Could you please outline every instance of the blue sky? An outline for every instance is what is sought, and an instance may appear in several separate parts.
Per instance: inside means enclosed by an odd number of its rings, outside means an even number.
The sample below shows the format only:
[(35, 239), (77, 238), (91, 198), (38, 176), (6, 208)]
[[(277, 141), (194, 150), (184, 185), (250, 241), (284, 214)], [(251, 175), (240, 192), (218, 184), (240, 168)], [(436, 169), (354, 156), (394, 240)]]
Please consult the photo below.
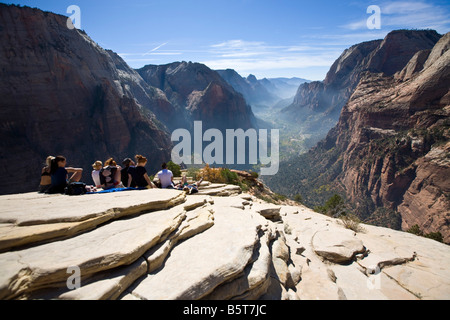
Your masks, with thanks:
[[(389, 31), (402, 28), (413, 29), (432, 28), (442, 34), (450, 31), (450, 2), (446, 0), (377, 1), (279, 0), (112, 0), (79, 1), (71, 0), (49, 1), (45, 0), (2, 1), (4, 2), (30, 6), (68, 16), (67, 9), (70, 5), (77, 5), (81, 10), (81, 27), (97, 43), (120, 54), (131, 67), (138, 68), (148, 64), (162, 64), (178, 61), (201, 62), (213, 69), (233, 68), (243, 76), (254, 74), (257, 78), (272, 77), (298, 77), (314, 80), (323, 80), (331, 65), (345, 49), (360, 42), (383, 38)], [(370, 4), (380, 7), (381, 29), (371, 29), (366, 26), (373, 12), (366, 13)]]

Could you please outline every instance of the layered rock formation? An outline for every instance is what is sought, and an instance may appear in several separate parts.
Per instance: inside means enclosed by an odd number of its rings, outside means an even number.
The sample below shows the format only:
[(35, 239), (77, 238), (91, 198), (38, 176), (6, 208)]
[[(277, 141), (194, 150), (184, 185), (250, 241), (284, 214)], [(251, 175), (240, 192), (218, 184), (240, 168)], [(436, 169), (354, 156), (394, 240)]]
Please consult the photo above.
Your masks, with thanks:
[(450, 242), (449, 216), (450, 208), (450, 189), (449, 180), (450, 172), (449, 151), (450, 79), (450, 55), (449, 49), (450, 34), (445, 34), (432, 49), (408, 53), (413, 58), (404, 64), (404, 68), (395, 73), (389, 68), (383, 73), (368, 72), (363, 75), (352, 95), (342, 111), (338, 124), (318, 146), (298, 161), (282, 166), (298, 174), (294, 175), (295, 182), (287, 181), (300, 185), (293, 194), (300, 193), (308, 201), (324, 192), (325, 196), (330, 196), (330, 190), (341, 192), (353, 206), (352, 211), (368, 222), (400, 229), (407, 230), (417, 224), (424, 233), (441, 232), (445, 242)]
[(0, 194), (37, 190), (39, 176), (47, 156), (65, 155), (69, 166), (84, 168), (83, 181), (92, 183), (90, 176), (91, 164), (97, 160), (104, 160), (114, 157), (119, 164), (124, 158), (142, 154), (149, 159), (147, 170), (154, 174), (162, 163), (170, 160), (172, 145), (170, 134), (172, 130), (180, 128), (192, 128), (194, 120), (202, 120), (205, 128), (233, 129), (257, 127), (257, 121), (245, 100), (215, 72), (203, 65), (183, 62), (164, 66), (150, 66), (138, 71), (132, 69), (115, 53), (100, 47), (82, 31), (67, 27), (67, 17), (35, 9), (0, 4), (0, 74), (2, 81), (0, 85), (1, 144), (0, 173), (9, 182), (0, 186)]
[(227, 129), (240, 128), (245, 129), (257, 127), (257, 121), (250, 107), (241, 94), (235, 91), (220, 75), (203, 64), (188, 62), (176, 62), (170, 64), (158, 66), (154, 65), (149, 65), (137, 70), (144, 80), (150, 85), (163, 91), (174, 107), (174, 110), (167, 110), (169, 127), (174, 129), (181, 128), (192, 129), (194, 121), (199, 120), (204, 122), (204, 126), (208, 128)]
[(7, 182), (0, 187), (0, 194), (36, 190), (41, 169), (47, 156), (63, 154), (68, 158), (68, 165), (85, 169), (84, 179), (90, 183), (90, 165), (96, 160), (104, 161), (113, 155), (120, 161), (137, 153), (146, 155), (150, 161), (149, 168), (157, 169), (162, 161), (167, 161), (170, 155), (171, 138), (146, 104), (156, 104), (158, 100), (148, 96), (144, 104), (144, 97), (135, 96), (139, 83), (138, 74), (117, 66), (126, 66), (124, 61), (101, 48), (82, 31), (67, 28), (67, 17), (29, 8), (22, 8), (0, 4), (0, 76), (2, 80), (0, 85), (1, 145), (0, 172)]
[(331, 67), (324, 81), (318, 81), (302, 84), (299, 88), (292, 104), (281, 111), (283, 119), (300, 124), (306, 128), (308, 132), (326, 133), (334, 126), (339, 118), (342, 109), (354, 91), (364, 73), (368, 71), (374, 73), (383, 73), (390, 76), (404, 68), (417, 51), (430, 50), (440, 38), (439, 34), (431, 30), (418, 31), (398, 30), (388, 34), (384, 40), (378, 40), (360, 43), (344, 51)]
[[(281, 98), (277, 96), (274, 92), (270, 92), (262, 82), (258, 81), (254, 75), (250, 75), (246, 78), (242, 77), (236, 71), (232, 69), (227, 69), (225, 70), (216, 70), (225, 81), (233, 87), (236, 91), (241, 93), (249, 104), (256, 109), (255, 112), (260, 107), (266, 107), (274, 105)], [(269, 87), (271, 84), (269, 80), (265, 79), (268, 83)]]
[[(368, 75), (362, 80), (349, 102), (344, 109), (336, 131), (329, 138), (335, 137), (337, 145), (346, 146), (343, 156), (343, 173), (341, 180), (350, 199), (355, 203), (369, 195), (376, 207), (382, 207), (398, 211), (402, 218), (402, 228), (406, 230), (416, 224), (427, 233), (440, 231), (444, 236), (446, 242), (450, 241), (449, 217), (450, 207), (450, 185), (447, 179), (450, 175), (448, 152), (450, 135), (448, 131), (450, 121), (449, 114), (450, 53), (441, 49), (449, 46), (450, 34), (446, 34), (431, 51), (421, 52), (429, 55), (429, 59), (415, 59), (422, 54), (415, 55), (398, 77), (388, 77), (376, 75)], [(379, 93), (367, 95), (379, 86)], [(421, 71), (412, 74), (411, 69)]]
[[(414, 235), (372, 226), (363, 226), (358, 233), (344, 228), (340, 221), (316, 213), (302, 206), (269, 204), (241, 191), (238, 186), (205, 183), (198, 194), (187, 196), (184, 192), (169, 190), (126, 191), (106, 194), (92, 194), (74, 197), (58, 195), (20, 194), (0, 197), (3, 210), (0, 214), (0, 269), (0, 299), (25, 299), (104, 300), (108, 299), (137, 300), (143, 299), (170, 300), (287, 299), (291, 300), (340, 299), (449, 299), (450, 280), (449, 275), (450, 250), (448, 246)], [(68, 210), (59, 210), (64, 205)]]

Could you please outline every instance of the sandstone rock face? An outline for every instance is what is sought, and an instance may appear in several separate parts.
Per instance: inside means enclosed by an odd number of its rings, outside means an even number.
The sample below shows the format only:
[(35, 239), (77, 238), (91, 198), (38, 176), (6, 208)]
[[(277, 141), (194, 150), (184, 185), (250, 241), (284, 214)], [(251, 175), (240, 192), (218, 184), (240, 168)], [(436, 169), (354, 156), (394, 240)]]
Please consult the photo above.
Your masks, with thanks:
[(350, 230), (340, 230), (328, 230), (318, 231), (314, 236), (312, 240), (312, 245), (316, 254), (332, 262), (339, 263), (343, 263), (351, 261), (357, 254), (364, 253), (365, 249), (363, 243), (355, 237), (357, 235)]
[(278, 206), (270, 206), (266, 205), (262, 206), (258, 205), (256, 205), (252, 208), (255, 210), (260, 214), (267, 219), (274, 221), (280, 220), (281, 218), (280, 213), (280, 209), (282, 209)]
[[(368, 192), (375, 206), (380, 206), (400, 212), (402, 219), (402, 226), (405, 231), (416, 223), (426, 233), (440, 231), (444, 237), (444, 241), (449, 242), (448, 222), (450, 206), (448, 199), (449, 189), (448, 181), (449, 169), (448, 153), (449, 143), (448, 123), (449, 119), (448, 99), (449, 91), (448, 85), (442, 84), (450, 82), (450, 71), (449, 66), (450, 52), (441, 50), (450, 39), (450, 34), (445, 34), (429, 55), (434, 62), (416, 74), (408, 81), (397, 83), (391, 78), (371, 76), (362, 81), (344, 109), (336, 131), (330, 135), (344, 149), (342, 182), (346, 187), (347, 193), (354, 203), (362, 200)], [(368, 96), (368, 90), (374, 90), (373, 84), (376, 78), (381, 87), (391, 86), (391, 89)], [(356, 159), (367, 159), (369, 154), (373, 161), (362, 160), (359, 164)], [(442, 53), (441, 57), (437, 58), (436, 50)]]
[(450, 219), (450, 206), (446, 197), (450, 192), (450, 183), (448, 178), (450, 175), (450, 161), (448, 157), (450, 150), (450, 142), (442, 146), (434, 148), (425, 156), (417, 160), (416, 176), (405, 193), (403, 202), (399, 205), (398, 210), (402, 216), (402, 229), (407, 230), (413, 226), (418, 225), (427, 232), (436, 232), (437, 229), (444, 235), (445, 241), (449, 242), (450, 227), (448, 223)]
[[(172, 300), (177, 299), (186, 300), (199, 299), (212, 292), (214, 288), (241, 273), (253, 255), (254, 247), (258, 240), (257, 233), (258, 225), (251, 221), (251, 217), (242, 213), (239, 209), (229, 209), (217, 208), (214, 212), (214, 226), (190, 241), (181, 244), (172, 250), (170, 258), (165, 264), (164, 268), (155, 274), (151, 274), (134, 288), (132, 294), (144, 299), (155, 300)], [(228, 248), (222, 251), (217, 254), (217, 248)], [(203, 259), (209, 256), (215, 256), (215, 259)], [(185, 267), (189, 272), (179, 272)]]
[[(0, 109), (2, 144), (0, 166), (2, 174), (9, 182), (0, 187), (0, 194), (35, 191), (39, 183), (39, 176), (47, 156), (61, 154), (67, 157), (69, 166), (85, 168), (84, 180), (90, 184), (91, 164), (96, 160), (105, 160), (114, 155), (119, 162), (126, 157), (132, 157), (136, 154), (145, 154), (149, 160), (149, 168), (157, 169), (170, 155), (170, 138), (163, 128), (158, 127), (153, 113), (135, 100), (133, 95), (139, 83), (129, 90), (129, 84), (136, 81), (131, 78), (137, 74), (126, 74), (116, 65), (125, 63), (118, 57), (113, 57), (101, 48), (82, 31), (67, 28), (67, 17), (29, 8), (22, 8), (0, 4), (0, 76), (2, 80), (0, 87)], [(122, 80), (128, 76), (128, 83)], [(155, 104), (153, 97), (147, 97)], [(19, 158), (27, 161), (14, 161)]]
[[(58, 239), (64, 237), (70, 237), (94, 228), (101, 224), (111, 220), (152, 210), (166, 209), (182, 203), (186, 200), (184, 194), (174, 191), (154, 190), (154, 199), (148, 199), (147, 192), (124, 192), (120, 195), (106, 194), (98, 194), (87, 197), (80, 197), (73, 206), (68, 207), (65, 197), (54, 195), (43, 196), (38, 194), (33, 194), (4, 196), (2, 200), (2, 211), (0, 215), (0, 221), (2, 232), (0, 239), (0, 251), (41, 241)], [(34, 203), (32, 212), (23, 212), (21, 205), (25, 202)], [(99, 198), (103, 201), (95, 201)], [(48, 212), (44, 216), (42, 212)]]
[(414, 31), (400, 30), (389, 33), (385, 39), (366, 42), (353, 46), (345, 51), (332, 66), (323, 82), (311, 82), (300, 86), (292, 104), (283, 110), (281, 114), (284, 119), (305, 125), (310, 132), (327, 132), (336, 124), (342, 109), (353, 93), (361, 78), (365, 72), (381, 73), (390, 76), (403, 69), (419, 50), (431, 50), (441, 36), (434, 31)]
[[(3, 242), (0, 257), (0, 299), (124, 300), (157, 299), (209, 300), (248, 299), (304, 300), (327, 299), (449, 299), (450, 285), (449, 271), (450, 247), (432, 240), (393, 230), (365, 225), (356, 233), (346, 229), (340, 221), (314, 212), (306, 207), (281, 205), (276, 208), (281, 218), (274, 222), (263, 216), (264, 208), (274, 211), (274, 206), (247, 194), (235, 193), (222, 196), (197, 194), (191, 195), (172, 190), (145, 190), (81, 196), (77, 197), (28, 194), (0, 197), (1, 208), (2, 223), (0, 238), (9, 237), (14, 240)], [(104, 216), (102, 224), (93, 224), (79, 232), (69, 232), (66, 224), (92, 220)], [(64, 234), (47, 237), (45, 241), (35, 237), (33, 227), (50, 227)], [(205, 190), (222, 189), (229, 186), (207, 184)], [(71, 209), (66, 211), (59, 209), (63, 202)], [(29, 241), (21, 242), (19, 235)], [(22, 206), (13, 205), (21, 200)]]
[[(284, 225), (288, 224), (290, 232), (287, 237), (291, 239), (291, 258), (294, 262), (303, 260), (302, 279), (297, 285), (297, 292), (301, 298), (310, 299), (347, 299), (354, 300), (367, 299), (371, 300), (402, 299), (434, 299), (427, 293), (436, 289), (435, 293), (441, 292), (444, 287), (448, 287), (447, 280), (443, 280), (442, 286), (435, 287), (430, 283), (435, 281), (429, 278), (430, 286), (419, 288), (424, 282), (421, 278), (424, 270), (441, 274), (441, 268), (446, 268), (448, 256), (448, 246), (437, 242), (394, 230), (366, 225), (362, 225), (362, 231), (357, 233), (344, 229), (340, 221), (317, 214), (309, 210), (298, 210), (297, 214), (291, 214), (292, 207), (283, 207), (282, 211), (288, 212), (283, 218)], [(335, 256), (331, 255), (331, 259), (315, 254), (315, 234), (328, 233), (344, 234), (344, 239), (348, 237), (359, 245), (354, 247), (355, 253), (364, 247), (361, 253), (355, 255), (351, 261), (336, 263), (331, 263)], [(338, 247), (342, 245), (342, 238), (338, 237), (327, 237), (327, 247)], [(431, 264), (429, 258), (435, 254), (443, 254), (442, 261), (435, 265)], [(292, 255), (293, 248), (302, 248), (301, 254)], [(432, 243), (434, 248), (429, 251), (423, 247)], [(418, 281), (417, 286), (412, 283), (414, 277)]]
[[(192, 129), (193, 121), (200, 120), (204, 122), (204, 128), (210, 128), (227, 129), (240, 128), (245, 129), (256, 127), (257, 123), (252, 111), (241, 94), (236, 92), (226, 81), (221, 78), (219, 74), (202, 64), (189, 62), (176, 62), (170, 64), (161, 66), (149, 65), (137, 70), (142, 77), (149, 85), (157, 88), (163, 91), (175, 109), (169, 112), (172, 119), (171, 128), (175, 129), (180, 128)], [(183, 119), (182, 123), (178, 120)]]
[(277, 89), (276, 87), (273, 91), (267, 89), (263, 82), (265, 80), (268, 86), (274, 86), (270, 80), (266, 79), (258, 81), (255, 76), (250, 75), (246, 78), (240, 76), (235, 70), (231, 69), (224, 70), (216, 70), (223, 79), (229, 84), (238, 92), (242, 94), (247, 102), (256, 110), (259, 106), (270, 106), (274, 104), (281, 99), (279, 96), (280, 92), (276, 93)]
[[(112, 156), (119, 164), (125, 158), (140, 154), (148, 157), (147, 171), (154, 173), (160, 168), (161, 163), (169, 161), (173, 145), (170, 139), (170, 131), (180, 128), (192, 128), (194, 120), (204, 120), (204, 127), (224, 129), (251, 128), (256, 127), (256, 118), (243, 98), (215, 72), (203, 65), (183, 62), (164, 66), (151, 66), (137, 71), (132, 69), (114, 52), (101, 48), (83, 31), (67, 28), (67, 17), (35, 9), (0, 4), (0, 48), (0, 98), (0, 132), (3, 138), (1, 145), (0, 173), (10, 183), (0, 186), (0, 194), (35, 191), (38, 187), (41, 170), (47, 157), (61, 155), (67, 157), (69, 166), (84, 168), (83, 182), (93, 184), (90, 175), (92, 163), (97, 160), (104, 161)], [(15, 161), (18, 157), (27, 161)]]
[(164, 126), (170, 127), (174, 120), (184, 121), (183, 117), (174, 117), (176, 110), (174, 106), (170, 102), (163, 91), (155, 87), (150, 86), (139, 74), (137, 71), (128, 66), (122, 58), (114, 52), (110, 50), (106, 50), (117, 68), (119, 79), (122, 84), (122, 86), (126, 88), (132, 98), (136, 100), (143, 107), (151, 111)]
[[(329, 190), (340, 193), (351, 206), (350, 210), (366, 222), (391, 228), (407, 230), (417, 224), (424, 234), (441, 232), (444, 242), (450, 243), (450, 236), (448, 224), (450, 208), (448, 179), (449, 175), (449, 149), (450, 93), (449, 89), (450, 75), (449, 63), (450, 59), (449, 43), (450, 34), (446, 33), (432, 48), (402, 55), (402, 69), (397, 68), (397, 74), (383, 63), (384, 73), (365, 72), (360, 79), (343, 109), (338, 123), (318, 145), (309, 152), (281, 166), (278, 175), (268, 182), (269, 187), (280, 193), (292, 196), (300, 193), (309, 206), (323, 205), (333, 194)], [(434, 39), (421, 31), (417, 36), (428, 46)], [(384, 60), (370, 54), (371, 65)], [(401, 35), (396, 33), (394, 38), (388, 38), (378, 50)], [(405, 45), (408, 50), (419, 49), (410, 43)], [(408, 56), (413, 56), (408, 63), (404, 59)], [(382, 57), (386, 52), (377, 51)], [(318, 194), (323, 194), (319, 201)], [(277, 181), (279, 188), (274, 187)]]

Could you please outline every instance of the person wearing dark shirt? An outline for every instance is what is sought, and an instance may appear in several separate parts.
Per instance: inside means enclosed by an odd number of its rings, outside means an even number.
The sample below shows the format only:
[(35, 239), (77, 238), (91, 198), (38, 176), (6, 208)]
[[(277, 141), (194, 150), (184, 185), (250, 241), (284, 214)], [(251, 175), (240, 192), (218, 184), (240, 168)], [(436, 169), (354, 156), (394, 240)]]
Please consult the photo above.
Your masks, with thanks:
[[(79, 168), (66, 167), (66, 158), (62, 156), (56, 156), (52, 161), (51, 172), (50, 170), (51, 178), (51, 186), (47, 193), (64, 193), (64, 190), (70, 182), (78, 182), (81, 180), (83, 169)], [(68, 177), (69, 173), (74, 173), (70, 178)]]
[(137, 188), (146, 188), (150, 189), (152, 188), (156, 188), (156, 186), (151, 182), (146, 169), (145, 166), (147, 163), (147, 159), (141, 155), (136, 155), (137, 166), (131, 170), (131, 173), (129, 174), (128, 187), (130, 187), (132, 182), (134, 181), (136, 185)]
[[(134, 169), (135, 169), (135, 163), (132, 159), (128, 158), (126, 158), (122, 163), (123, 166), (121, 172), (121, 179), (124, 186), (128, 186), (129, 177)], [(135, 181), (131, 181), (130, 187), (134, 188), (137, 186), (136, 185)]]
[(51, 164), (54, 158), (56, 157), (50, 156), (46, 158), (46, 166), (42, 168), (41, 175), (41, 179), (38, 191), (40, 193), (45, 193), (50, 189), (51, 185)]

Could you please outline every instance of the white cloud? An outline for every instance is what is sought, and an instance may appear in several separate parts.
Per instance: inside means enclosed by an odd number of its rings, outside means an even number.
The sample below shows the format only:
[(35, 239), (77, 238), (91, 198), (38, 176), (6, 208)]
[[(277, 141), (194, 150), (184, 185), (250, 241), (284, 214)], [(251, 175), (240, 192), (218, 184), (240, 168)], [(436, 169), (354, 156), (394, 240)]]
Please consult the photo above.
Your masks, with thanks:
[(184, 53), (180, 51), (169, 51), (169, 50), (167, 51), (144, 53), (140, 52), (136, 53), (118, 53), (118, 55), (124, 58), (129, 57), (137, 56), (139, 57), (143, 57), (151, 55), (168, 55), (166, 56), (175, 55), (180, 55)]
[(242, 58), (256, 56), (265, 55), (269, 54), (274, 48), (267, 45), (263, 42), (250, 41), (240, 40), (229, 40), (221, 43), (211, 45), (208, 51), (210, 54), (222, 57), (223, 58)]
[(269, 53), (266, 51), (250, 51), (248, 52), (242, 52), (226, 53), (221, 55), (221, 57), (228, 58), (239, 58), (256, 56), (260, 56)]
[(367, 28), (367, 20), (365, 19), (366, 20), (355, 21), (357, 22), (352, 22), (342, 26), (343, 28), (353, 30), (358, 30), (362, 29)]
[(224, 42), (216, 44), (211, 45), (212, 48), (236, 49), (239, 49), (244, 50), (248, 48), (255, 47), (259, 47), (264, 46), (264, 42), (247, 41), (241, 40), (229, 40)]
[[(435, 29), (439, 32), (444, 33), (448, 32), (450, 26), (449, 11), (440, 6), (420, 1), (395, 1), (393, 2), (388, 2), (380, 3), (379, 6), (381, 9), (381, 28), (387, 27), (397, 29), (401, 28), (413, 29)], [(367, 19), (371, 16), (367, 13), (361, 20), (350, 22), (341, 26), (346, 29), (353, 30), (361, 30), (367, 28)]]
[(182, 55), (183, 53), (184, 52), (176, 51), (166, 51), (162, 52), (153, 52), (145, 54), (144, 56), (147, 55), (168, 55), (166, 56), (175, 55)]
[(420, 11), (433, 9), (433, 6), (429, 4), (422, 2), (404, 2), (400, 1), (398, 2), (391, 2), (384, 5), (382, 11), (386, 14), (406, 14), (415, 13)]
[(309, 46), (305, 45), (302, 45), (298, 46), (292, 46), (287, 48), (286, 51), (291, 52), (303, 52), (307, 51), (316, 50), (319, 48), (317, 47)]
[(359, 43), (366, 41), (381, 39), (385, 38), (389, 31), (387, 30), (371, 30), (365, 29), (368, 31), (352, 32), (337, 34), (323, 34), (314, 36), (316, 40), (320, 40), (322, 43), (326, 43), (328, 47), (334, 46), (338, 48), (344, 49)]
[(322, 66), (330, 66), (336, 59), (336, 57), (316, 56), (283, 57), (282, 56), (271, 59), (220, 59), (205, 61), (202, 62), (213, 69), (225, 69), (233, 66), (234, 69), (242, 71), (263, 70), (268, 70), (292, 68), (302, 68)]
[(254, 42), (242, 40), (231, 40), (211, 45), (207, 56), (199, 62), (203, 63), (213, 69), (222, 69), (233, 68), (240, 74), (245, 75), (250, 73), (255, 74), (273, 74), (280, 70), (297, 70), (297, 76), (301, 76), (301, 69), (315, 67), (324, 67), (329, 68), (341, 53), (342, 51), (331, 46), (330, 47), (322, 45), (318, 46), (301, 44), (289, 46), (273, 45), (262, 42)]

